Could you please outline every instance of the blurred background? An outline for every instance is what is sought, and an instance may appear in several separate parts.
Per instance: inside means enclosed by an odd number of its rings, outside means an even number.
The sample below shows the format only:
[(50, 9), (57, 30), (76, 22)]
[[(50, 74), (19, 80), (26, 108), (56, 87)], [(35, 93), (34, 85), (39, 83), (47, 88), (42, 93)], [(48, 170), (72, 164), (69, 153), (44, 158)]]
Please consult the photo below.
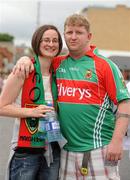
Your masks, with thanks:
[[(36, 28), (44, 24), (52, 24), (57, 26), (61, 33), (63, 38), (63, 32), (64, 22), (66, 17), (74, 13), (79, 13), (87, 16), (90, 21), (91, 25), (91, 29), (93, 36), (92, 40), (92, 44), (95, 44), (100, 50), (101, 54), (108, 57), (118, 65), (122, 72), (127, 84), (130, 80), (130, 0), (65, 0), (18, 0), (0, 0), (0, 92), (2, 88), (7, 76), (11, 71), (14, 65), (21, 56), (25, 55), (32, 56), (31, 44), (30, 44), (32, 35)], [(14, 119), (10, 118), (4, 118), (0, 117), (0, 135), (0, 180), (4, 180), (5, 170), (9, 152), (9, 145), (11, 140), (13, 124)], [(129, 169), (130, 165), (128, 151), (127, 149), (125, 152), (124, 158), (120, 165), (121, 173), (122, 180), (130, 180), (130, 174)], [(67, 54), (67, 49), (64, 41), (64, 46), (61, 54)]]

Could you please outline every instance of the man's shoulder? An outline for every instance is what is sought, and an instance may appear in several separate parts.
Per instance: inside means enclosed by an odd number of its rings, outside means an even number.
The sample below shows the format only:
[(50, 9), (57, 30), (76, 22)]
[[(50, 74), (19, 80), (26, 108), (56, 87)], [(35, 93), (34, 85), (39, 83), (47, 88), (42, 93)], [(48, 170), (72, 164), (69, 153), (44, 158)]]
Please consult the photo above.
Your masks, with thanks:
[(104, 56), (100, 54), (96, 54), (94, 59), (96, 64), (102, 68), (102, 71), (104, 69), (105, 70), (109, 69), (113, 69), (117, 70), (118, 68), (118, 67), (111, 59)]
[(53, 62), (56, 61), (61, 61), (66, 59), (68, 55), (60, 55), (62, 56), (58, 56), (53, 58)]
[(54, 58), (53, 59), (52, 65), (53, 65), (54, 70), (58, 68), (62, 62), (63, 61), (66, 59), (67, 59), (68, 56), (66, 55), (61, 55), (63, 56), (58, 56)]

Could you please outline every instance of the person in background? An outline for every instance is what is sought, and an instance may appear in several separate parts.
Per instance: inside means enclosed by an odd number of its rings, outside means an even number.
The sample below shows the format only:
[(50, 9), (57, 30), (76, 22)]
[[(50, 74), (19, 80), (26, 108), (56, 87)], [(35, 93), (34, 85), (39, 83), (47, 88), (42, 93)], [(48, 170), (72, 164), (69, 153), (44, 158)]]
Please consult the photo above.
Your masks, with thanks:
[(52, 59), (60, 53), (62, 48), (62, 39), (60, 34), (58, 30), (55, 26), (51, 25), (43, 25), (37, 29), (34, 33), (32, 37), (32, 48), (34, 52), (35, 56), (31, 60), (34, 66), (34, 70), (26, 80), (24, 75), (19, 77), (16, 72), (16, 74), (11, 73), (8, 78), (1, 93), (0, 98), (0, 116), (6, 116), (17, 117), (17, 120), (15, 122), (13, 138), (12, 143), (11, 155), (9, 165), (9, 177), (6, 179), (15, 180), (24, 180), (22, 179), (31, 180), (58, 180), (60, 160), (60, 148), (58, 142), (53, 142), (47, 145), (44, 129), (42, 133), (40, 129), (39, 131), (41, 121), (46, 115), (44, 114), (53, 110), (55, 108), (47, 106), (47, 101), (52, 102), (53, 106), (55, 105), (56, 99), (56, 86), (53, 77), (52, 69), (51, 67)]
[[(69, 51), (68, 55), (56, 57), (53, 62), (53, 68), (55, 73), (58, 92), (58, 108), (60, 124), (63, 135), (66, 138), (67, 142), (64, 146), (61, 155), (61, 161), (60, 176), (61, 180), (70, 180), (74, 179), (78, 180), (85, 179), (105, 180), (109, 179), (114, 180), (119, 180), (120, 178), (118, 170), (118, 161), (122, 158), (123, 148), (123, 138), (126, 132), (128, 126), (128, 122), (130, 118), (130, 96), (124, 82), (123, 77), (119, 69), (111, 60), (106, 58), (98, 53), (98, 49), (94, 46), (90, 45), (92, 34), (90, 30), (90, 24), (86, 17), (78, 14), (73, 14), (66, 19), (64, 26), (64, 37)], [(33, 71), (32, 63), (28, 57), (22, 57), (15, 66), (14, 73), (24, 74)], [(117, 116), (113, 112), (113, 104), (117, 105)]]

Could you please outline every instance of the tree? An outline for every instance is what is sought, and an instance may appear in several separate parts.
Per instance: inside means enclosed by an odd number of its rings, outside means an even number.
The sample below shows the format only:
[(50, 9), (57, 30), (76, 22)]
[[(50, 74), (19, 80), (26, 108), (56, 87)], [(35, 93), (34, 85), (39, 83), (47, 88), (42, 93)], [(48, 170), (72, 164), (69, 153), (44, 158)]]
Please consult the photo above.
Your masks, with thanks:
[(13, 36), (6, 33), (0, 33), (0, 41), (11, 42), (13, 42), (14, 38)]

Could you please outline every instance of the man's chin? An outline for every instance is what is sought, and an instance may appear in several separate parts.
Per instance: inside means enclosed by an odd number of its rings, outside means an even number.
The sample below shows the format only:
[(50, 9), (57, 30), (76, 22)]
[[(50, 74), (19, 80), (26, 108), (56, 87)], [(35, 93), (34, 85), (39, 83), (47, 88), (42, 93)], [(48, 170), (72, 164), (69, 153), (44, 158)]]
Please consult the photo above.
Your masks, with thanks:
[(71, 47), (67, 48), (70, 49), (68, 50), (74, 52), (80, 50), (76, 47)]

